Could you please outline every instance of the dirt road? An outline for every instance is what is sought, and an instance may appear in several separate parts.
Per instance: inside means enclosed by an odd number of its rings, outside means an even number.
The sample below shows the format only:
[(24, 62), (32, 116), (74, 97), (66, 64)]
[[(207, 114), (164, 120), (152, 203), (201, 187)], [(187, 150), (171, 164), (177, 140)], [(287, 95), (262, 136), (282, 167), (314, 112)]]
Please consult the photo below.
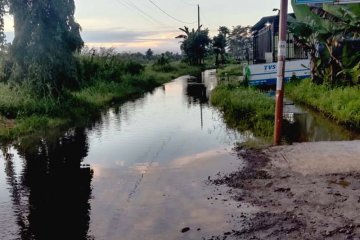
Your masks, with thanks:
[(232, 188), (228, 193), (239, 202), (239, 206), (249, 204), (257, 209), (256, 213), (246, 214), (235, 214), (231, 216), (231, 221), (236, 224), (237, 228), (220, 236), (215, 236), (209, 239), (360, 239), (360, 140), (351, 142), (326, 142), (297, 144), (289, 146), (274, 147), (261, 150), (237, 149), (239, 157), (245, 160), (246, 166), (230, 174), (219, 174), (216, 179), (210, 179), (210, 183), (217, 185), (226, 185)]

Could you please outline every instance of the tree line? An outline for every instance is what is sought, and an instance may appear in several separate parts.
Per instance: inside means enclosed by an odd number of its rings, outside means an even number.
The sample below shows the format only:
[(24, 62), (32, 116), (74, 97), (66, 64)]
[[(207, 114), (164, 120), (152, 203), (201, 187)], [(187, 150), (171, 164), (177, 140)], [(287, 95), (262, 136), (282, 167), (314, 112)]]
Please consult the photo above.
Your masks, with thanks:
[(212, 38), (209, 35), (209, 29), (202, 29), (202, 25), (198, 30), (193, 29), (191, 30), (187, 27), (179, 28), (182, 33), (175, 38), (181, 39), (181, 43), (180, 47), (184, 56), (184, 60), (188, 63), (194, 65), (199, 65), (204, 64), (205, 58), (208, 56), (213, 56), (216, 67), (226, 63), (226, 56), (229, 55), (238, 60), (250, 60), (252, 52), (252, 47), (251, 26), (243, 26), (239, 25), (232, 28), (231, 30), (225, 26), (220, 26), (218, 30), (218, 34)]

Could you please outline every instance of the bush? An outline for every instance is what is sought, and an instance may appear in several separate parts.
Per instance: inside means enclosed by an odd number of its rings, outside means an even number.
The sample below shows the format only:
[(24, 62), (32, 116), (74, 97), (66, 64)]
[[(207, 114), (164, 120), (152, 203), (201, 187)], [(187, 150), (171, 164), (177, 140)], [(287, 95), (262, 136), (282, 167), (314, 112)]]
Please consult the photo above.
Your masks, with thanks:
[(137, 75), (144, 71), (145, 67), (141, 64), (136, 62), (130, 61), (129, 62), (125, 62), (124, 67), (124, 72), (129, 74), (136, 75)]
[(85, 52), (78, 56), (78, 72), (80, 81), (83, 87), (97, 80), (119, 82), (122, 80), (122, 75), (127, 74), (133, 75), (137, 75), (141, 74), (145, 70), (145, 66), (137, 62), (128, 59), (124, 59), (116, 53), (111, 49), (107, 50), (103, 49), (98, 52), (95, 50), (89, 50)]
[(163, 72), (171, 72), (176, 70), (176, 68), (170, 64), (169, 58), (165, 57), (165, 54), (162, 54), (160, 58), (158, 58), (154, 64), (153, 63), (153, 67), (152, 65), (153, 70)]

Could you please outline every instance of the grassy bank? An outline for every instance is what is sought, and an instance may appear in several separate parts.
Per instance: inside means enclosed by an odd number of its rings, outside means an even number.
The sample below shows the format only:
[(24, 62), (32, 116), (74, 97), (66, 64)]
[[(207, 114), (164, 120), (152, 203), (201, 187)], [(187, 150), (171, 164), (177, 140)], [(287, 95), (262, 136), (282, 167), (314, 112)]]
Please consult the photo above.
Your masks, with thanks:
[(211, 103), (223, 112), (225, 121), (229, 126), (237, 129), (242, 132), (251, 131), (255, 136), (262, 137), (269, 140), (273, 133), (274, 119), (274, 100), (254, 88), (245, 87), (241, 87), (231, 84), (224, 84), (219, 86), (212, 92), (211, 99)]
[(217, 69), (217, 76), (219, 79), (226, 80), (235, 81), (239, 79), (239, 77), (243, 75), (243, 68), (241, 64), (229, 64), (225, 66)]
[[(101, 110), (117, 102), (121, 102), (142, 94), (176, 77), (186, 74), (191, 74), (195, 75), (200, 74), (201, 69), (197, 67), (193, 67), (177, 62), (173, 63), (170, 71), (163, 72), (154, 70), (151, 64), (145, 65), (143, 69), (138, 70), (132, 66), (124, 67), (119, 61), (111, 64), (117, 64), (113, 66), (105, 59), (92, 59), (84, 58), (80, 63), (84, 65), (80, 87), (75, 90), (66, 90), (59, 98), (49, 97), (50, 98), (36, 96), (24, 86), (14, 86), (4, 83), (0, 83), (0, 140), (4, 141), (9, 140), (13, 140), (20, 136), (51, 128), (60, 127), (68, 127), (83, 122), (89, 121), (95, 116), (99, 114)], [(130, 72), (126, 69), (132, 69)]]
[(316, 85), (309, 79), (303, 81), (292, 83), (286, 86), (286, 95), (295, 101), (306, 105), (313, 108), (341, 124), (348, 126), (348, 127), (360, 129), (360, 89), (358, 86), (354, 87), (340, 87), (332, 88), (325, 85)]

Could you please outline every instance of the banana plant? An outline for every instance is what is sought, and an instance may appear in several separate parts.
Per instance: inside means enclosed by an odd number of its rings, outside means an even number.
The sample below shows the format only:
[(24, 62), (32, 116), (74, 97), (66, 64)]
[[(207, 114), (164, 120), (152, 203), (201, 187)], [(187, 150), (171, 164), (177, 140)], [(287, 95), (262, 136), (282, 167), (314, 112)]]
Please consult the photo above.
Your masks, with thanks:
[[(329, 74), (330, 83), (334, 84), (338, 84), (342, 77), (346, 77), (347, 70), (351, 65), (351, 69), (359, 62), (359, 58), (353, 58), (354, 62), (350, 64), (344, 64), (345, 59), (349, 60), (349, 58), (340, 52), (343, 51), (345, 40), (352, 39), (358, 39), (360, 35), (360, 8), (359, 4), (338, 5), (327, 4), (323, 4), (322, 8), (312, 7), (305, 5), (296, 5), (294, 0), (292, 0), (293, 9), (297, 18), (296, 22), (291, 25), (290, 30), (294, 32), (298, 37), (298, 41), (310, 54), (312, 62), (312, 69), (313, 77), (316, 76), (316, 72), (324, 74), (317, 74), (320, 75)], [(317, 65), (317, 70), (315, 62), (320, 62), (314, 58), (314, 45), (321, 44), (326, 47), (328, 58), (327, 63)], [(325, 67), (329, 70), (320, 69)]]

